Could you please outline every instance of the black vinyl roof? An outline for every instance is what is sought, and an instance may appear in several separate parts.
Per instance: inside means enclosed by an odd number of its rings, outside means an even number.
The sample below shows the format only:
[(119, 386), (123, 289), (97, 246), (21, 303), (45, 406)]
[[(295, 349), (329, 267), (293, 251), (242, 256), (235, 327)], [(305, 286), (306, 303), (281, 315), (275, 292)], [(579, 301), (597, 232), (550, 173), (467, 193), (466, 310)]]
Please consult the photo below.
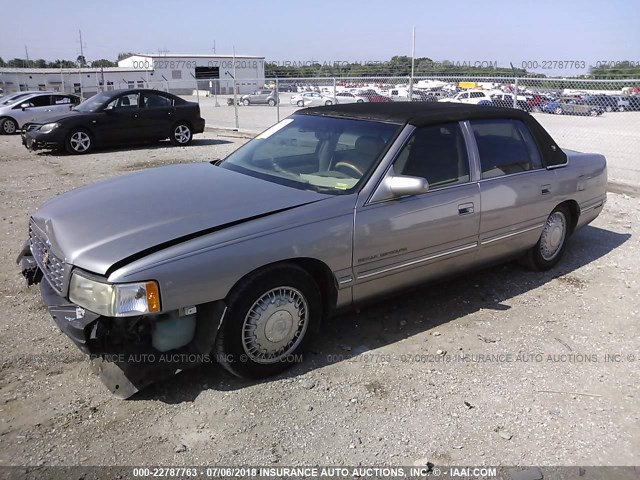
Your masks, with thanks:
[(403, 125), (408, 124), (418, 127), (426, 126), (444, 122), (454, 122), (468, 120), (493, 119), (518, 119), (528, 126), (542, 152), (545, 165), (549, 166), (566, 164), (567, 159), (566, 155), (534, 117), (523, 111), (516, 109), (496, 107), (489, 105), (477, 105), (446, 102), (370, 102), (368, 103), (356, 103), (308, 108), (297, 111), (295, 114), (316, 115), (398, 123)]
[(439, 122), (456, 121), (487, 118), (514, 118), (523, 120), (530, 115), (520, 110), (490, 106), (442, 102), (370, 102), (366, 103), (356, 103), (307, 108), (295, 113), (302, 114), (345, 117), (357, 119), (382, 121), (421, 126)]

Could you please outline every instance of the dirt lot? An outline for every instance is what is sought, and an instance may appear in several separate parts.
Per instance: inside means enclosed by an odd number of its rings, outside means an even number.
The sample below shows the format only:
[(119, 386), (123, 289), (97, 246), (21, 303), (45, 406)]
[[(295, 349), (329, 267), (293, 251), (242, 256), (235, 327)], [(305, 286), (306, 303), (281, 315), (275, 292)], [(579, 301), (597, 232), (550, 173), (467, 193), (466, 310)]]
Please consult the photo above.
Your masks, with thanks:
[(612, 193), (603, 215), (573, 237), (562, 263), (550, 273), (533, 273), (511, 263), (407, 293), (329, 320), (304, 362), (284, 375), (259, 383), (241, 381), (212, 365), (185, 372), (124, 402), (109, 395), (76, 347), (52, 324), (35, 288), (26, 288), (14, 262), (26, 236), (28, 215), (51, 196), (101, 178), (170, 163), (200, 161), (223, 156), (243, 141), (207, 133), (185, 149), (161, 145), (99, 152), (83, 157), (30, 153), (20, 146), (18, 137), (0, 137), (0, 221), (0, 308), (4, 313), (0, 322), (0, 465), (134, 465), (138, 464), (297, 465), (419, 464), (430, 461), (438, 465), (640, 465), (640, 281), (640, 206), (637, 198)]

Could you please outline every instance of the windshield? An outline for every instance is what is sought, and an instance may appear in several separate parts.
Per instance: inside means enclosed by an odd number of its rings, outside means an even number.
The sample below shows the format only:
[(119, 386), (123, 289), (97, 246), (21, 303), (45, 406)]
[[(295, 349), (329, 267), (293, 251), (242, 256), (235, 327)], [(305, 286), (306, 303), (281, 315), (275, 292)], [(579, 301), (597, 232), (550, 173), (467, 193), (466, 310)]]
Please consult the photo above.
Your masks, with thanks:
[(108, 93), (99, 93), (89, 98), (72, 109), (74, 110), (84, 112), (95, 112), (103, 108), (104, 105), (111, 99), (112, 99), (113, 95)]
[(19, 100), (27, 96), (33, 94), (31, 93), (19, 93), (15, 94), (11, 94), (0, 98), (0, 105), (9, 105), (15, 103)]
[(325, 193), (340, 194), (354, 191), (373, 169), (381, 156), (400, 130), (401, 125), (388, 123), (308, 115), (293, 115), (262, 133), (226, 158), (221, 167), (277, 183), (303, 189), (309, 189)]

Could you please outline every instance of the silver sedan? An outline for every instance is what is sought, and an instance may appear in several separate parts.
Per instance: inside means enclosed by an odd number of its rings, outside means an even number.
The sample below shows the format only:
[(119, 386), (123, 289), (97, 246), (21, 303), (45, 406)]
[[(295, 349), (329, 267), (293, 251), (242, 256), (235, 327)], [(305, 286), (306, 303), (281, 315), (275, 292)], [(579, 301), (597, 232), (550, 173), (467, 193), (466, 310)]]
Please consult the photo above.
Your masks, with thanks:
[(49, 118), (59, 117), (72, 108), (80, 103), (80, 99), (77, 95), (45, 92), (42, 92), (19, 97), (7, 104), (0, 106), (0, 133), (5, 134), (13, 134), (24, 127), (25, 123), (45, 123)]

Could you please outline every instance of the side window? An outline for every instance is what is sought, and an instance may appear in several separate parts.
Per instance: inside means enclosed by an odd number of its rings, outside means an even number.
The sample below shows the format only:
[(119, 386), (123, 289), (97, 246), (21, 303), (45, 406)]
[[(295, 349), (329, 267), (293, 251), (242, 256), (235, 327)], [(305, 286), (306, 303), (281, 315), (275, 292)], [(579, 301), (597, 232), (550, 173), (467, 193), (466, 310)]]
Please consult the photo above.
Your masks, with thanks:
[(394, 164), (395, 174), (427, 178), (430, 190), (442, 187), (470, 182), (469, 163), (465, 142), (462, 132), (458, 123), (447, 123), (431, 126), (418, 128), (403, 148)]
[(139, 94), (135, 93), (124, 95), (116, 100), (115, 108), (119, 109), (138, 108), (138, 100)]
[(20, 106), (24, 103), (28, 103), (30, 108), (33, 107), (40, 107), (49, 106), (51, 103), (51, 99), (50, 95), (40, 95), (20, 103), (18, 106)]
[(170, 107), (172, 102), (169, 98), (159, 95), (155, 94), (145, 93), (143, 102), (144, 108), (159, 108)]
[(542, 160), (534, 139), (526, 126), (520, 120), (478, 120), (470, 122), (479, 151), (482, 174), (482, 179), (491, 178), (543, 168)]
[(51, 102), (55, 105), (70, 105), (73, 103), (71, 97), (66, 96), (62, 95), (54, 95), (53, 98), (53, 102)]
[(485, 94), (482, 92), (471, 92), (470, 94), (471, 98), (476, 98), (485, 97)]

